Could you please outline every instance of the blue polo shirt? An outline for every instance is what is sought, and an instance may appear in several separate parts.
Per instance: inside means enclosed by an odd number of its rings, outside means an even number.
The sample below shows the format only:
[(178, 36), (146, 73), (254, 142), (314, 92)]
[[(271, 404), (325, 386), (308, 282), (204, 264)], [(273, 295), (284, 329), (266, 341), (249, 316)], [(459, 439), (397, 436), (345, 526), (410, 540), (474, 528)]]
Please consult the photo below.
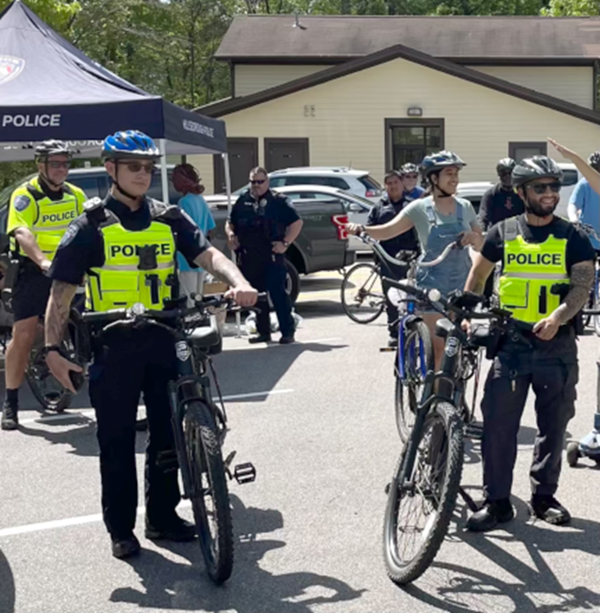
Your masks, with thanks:
[[(570, 204), (575, 205), (576, 209), (580, 212), (580, 222), (591, 225), (600, 235), (600, 196), (591, 187), (586, 179), (582, 178), (575, 187), (570, 198)], [(594, 249), (600, 250), (600, 243), (593, 237), (589, 237)]]
[[(207, 236), (208, 232), (215, 228), (215, 223), (207, 203), (201, 195), (188, 193), (179, 200), (178, 205), (196, 224), (204, 236)], [(182, 254), (178, 252), (178, 267), (180, 271), (195, 271), (200, 272), (203, 268), (192, 268)]]

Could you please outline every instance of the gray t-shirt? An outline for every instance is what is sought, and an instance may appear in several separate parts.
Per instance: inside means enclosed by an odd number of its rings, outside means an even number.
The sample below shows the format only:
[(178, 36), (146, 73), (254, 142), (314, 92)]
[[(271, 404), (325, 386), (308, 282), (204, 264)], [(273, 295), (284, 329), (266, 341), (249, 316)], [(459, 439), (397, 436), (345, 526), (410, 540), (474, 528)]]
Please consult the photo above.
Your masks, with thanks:
[[(428, 203), (432, 202), (432, 196), (426, 198), (417, 200), (411, 203), (401, 211), (400, 218), (409, 218), (413, 223), (423, 250), (426, 249), (431, 226), (426, 209)], [(470, 202), (465, 199), (455, 197), (454, 199), (457, 205), (462, 207), (463, 211), (463, 225), (465, 231), (469, 231), (475, 226), (479, 225), (476, 218), (476, 214)], [(438, 224), (445, 224), (456, 223), (457, 219), (456, 213), (448, 216), (440, 214), (434, 206), (436, 218)]]

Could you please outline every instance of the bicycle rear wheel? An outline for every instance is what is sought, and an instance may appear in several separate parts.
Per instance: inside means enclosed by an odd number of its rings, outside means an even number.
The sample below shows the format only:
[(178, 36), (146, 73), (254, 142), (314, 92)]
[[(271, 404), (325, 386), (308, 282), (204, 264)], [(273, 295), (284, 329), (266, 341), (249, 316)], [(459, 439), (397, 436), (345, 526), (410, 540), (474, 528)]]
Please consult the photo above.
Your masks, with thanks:
[[(70, 406), (73, 396), (71, 392), (63, 387), (61, 383), (51, 374), (45, 360), (45, 356), (42, 350), (44, 345), (42, 338), (32, 349), (25, 375), (27, 381), (34, 396), (44, 410), (48, 410), (57, 412), (61, 412)], [(63, 343), (66, 352), (69, 348)]]
[(194, 516), (198, 532), (199, 541), (209, 575), (214, 583), (221, 584), (231, 576), (233, 565), (233, 536), (230, 503), (225, 470), (222, 456), (218, 430), (211, 409), (202, 401), (192, 401), (187, 408), (184, 423), (184, 435), (190, 470), (192, 491), (190, 497)]
[(463, 462), (463, 442), (462, 423), (455, 407), (447, 402), (439, 401), (427, 416), (421, 431), (413, 434), (417, 448), (415, 460), (413, 466), (405, 466), (406, 446), (400, 459), (389, 489), (383, 529), (383, 548), (387, 574), (399, 586), (416, 580), (431, 564), (440, 547), (447, 532), (458, 494)]
[[(414, 424), (416, 409), (419, 403), (426, 374), (434, 368), (433, 345), (429, 329), (423, 321), (410, 322), (405, 332), (403, 352), (399, 348), (396, 355), (395, 378), (395, 411), (397, 430), (402, 442), (406, 442)], [(404, 377), (400, 377), (399, 359), (403, 359)]]
[(385, 298), (381, 289), (381, 280), (379, 272), (375, 265), (366, 262), (357, 264), (348, 270), (343, 279), (341, 290), (341, 299), (343, 308), (348, 317), (357, 323), (365, 324), (375, 321), (381, 314), (385, 306)]

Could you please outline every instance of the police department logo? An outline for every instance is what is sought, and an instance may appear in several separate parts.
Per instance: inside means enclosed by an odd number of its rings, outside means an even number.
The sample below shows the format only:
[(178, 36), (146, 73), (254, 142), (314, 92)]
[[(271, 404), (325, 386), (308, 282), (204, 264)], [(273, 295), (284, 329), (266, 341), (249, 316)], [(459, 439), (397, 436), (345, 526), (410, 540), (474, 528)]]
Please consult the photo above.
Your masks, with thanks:
[(30, 198), (25, 195), (20, 195), (15, 198), (13, 204), (14, 208), (19, 212), (26, 210), (30, 203)]
[(25, 65), (25, 60), (23, 59), (10, 56), (4, 56), (0, 55), (0, 85), (4, 84), (12, 79), (17, 77), (23, 70)]
[(185, 341), (178, 341), (175, 345), (176, 355), (177, 359), (183, 362), (187, 361), (190, 357), (191, 353), (190, 349), (188, 345)]
[(451, 337), (447, 339), (445, 348), (445, 352), (448, 357), (454, 357), (458, 353), (459, 347), (459, 340), (455, 337)]

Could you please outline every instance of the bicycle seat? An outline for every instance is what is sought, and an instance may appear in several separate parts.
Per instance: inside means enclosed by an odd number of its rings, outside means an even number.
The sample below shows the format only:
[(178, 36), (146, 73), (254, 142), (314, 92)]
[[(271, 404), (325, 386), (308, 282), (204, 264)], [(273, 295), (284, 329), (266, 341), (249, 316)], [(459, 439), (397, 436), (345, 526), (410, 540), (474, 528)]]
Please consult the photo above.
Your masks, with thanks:
[(435, 335), (442, 338), (446, 338), (449, 332), (453, 329), (454, 325), (450, 320), (446, 318), (441, 319), (437, 320), (435, 328)]
[(188, 337), (192, 346), (202, 349), (206, 349), (218, 345), (221, 340), (221, 335), (214, 316), (211, 316), (210, 325), (201, 326), (194, 329)]

